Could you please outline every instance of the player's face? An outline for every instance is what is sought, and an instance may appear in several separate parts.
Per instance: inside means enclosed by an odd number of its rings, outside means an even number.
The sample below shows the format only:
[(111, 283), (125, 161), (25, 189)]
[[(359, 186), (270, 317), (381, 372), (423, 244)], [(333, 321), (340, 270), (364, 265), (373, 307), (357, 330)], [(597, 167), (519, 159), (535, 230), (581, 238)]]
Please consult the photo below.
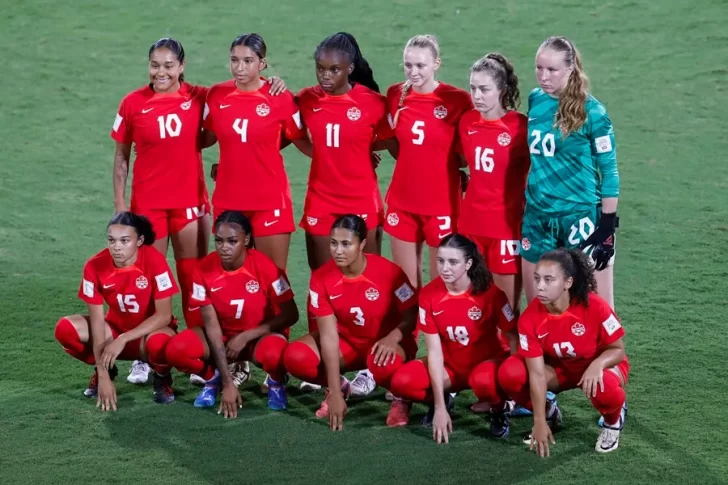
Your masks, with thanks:
[(491, 75), (486, 72), (472, 72), (470, 78), (470, 91), (472, 100), (476, 110), (485, 116), (494, 109), (502, 109), (500, 98), (502, 91), (498, 88)]
[(172, 51), (167, 48), (158, 48), (152, 52), (149, 61), (149, 74), (150, 80), (156, 92), (166, 92), (173, 91), (179, 87), (179, 78), (184, 70), (184, 63), (180, 63), (177, 57)]
[(250, 240), (250, 236), (245, 234), (241, 227), (236, 224), (220, 223), (215, 233), (215, 248), (221, 260), (225, 266), (232, 267), (238, 267), (242, 262), (246, 251), (246, 247)]
[(340, 228), (336, 228), (332, 230), (330, 237), (330, 253), (339, 268), (345, 268), (356, 262), (362, 255), (364, 247), (366, 241), (361, 241), (351, 230)]
[(353, 70), (353, 66), (346, 55), (336, 50), (324, 50), (320, 52), (319, 56), (316, 60), (316, 75), (318, 83), (325, 92), (329, 94), (338, 94), (344, 91), (349, 83), (348, 76)]
[(116, 267), (127, 267), (135, 262), (138, 249), (143, 243), (143, 238), (139, 238), (134, 227), (118, 224), (113, 224), (108, 227), (107, 232), (107, 245)]
[(437, 258), (437, 263), (438, 273), (445, 283), (452, 284), (458, 281), (462, 278), (466, 276), (468, 270), (472, 265), (472, 259), (465, 260), (463, 253), (460, 249), (444, 247), (438, 249)]
[(261, 71), (266, 67), (266, 60), (259, 58), (253, 50), (246, 46), (234, 46), (230, 53), (230, 70), (233, 77), (238, 85), (244, 85), (259, 78)]
[(553, 261), (542, 261), (537, 264), (533, 277), (537, 291), (537, 297), (542, 303), (547, 304), (554, 303), (568, 291), (573, 282), (572, 278), (567, 277), (560, 265)]
[(558, 97), (565, 88), (573, 68), (566, 67), (565, 58), (566, 53), (562, 51), (558, 51), (548, 48), (538, 50), (536, 58), (536, 75), (539, 86), (547, 93)]
[(404, 69), (406, 77), (414, 87), (420, 88), (433, 80), (436, 72), (440, 65), (440, 59), (434, 57), (432, 52), (429, 48), (415, 47), (410, 47), (404, 51)]

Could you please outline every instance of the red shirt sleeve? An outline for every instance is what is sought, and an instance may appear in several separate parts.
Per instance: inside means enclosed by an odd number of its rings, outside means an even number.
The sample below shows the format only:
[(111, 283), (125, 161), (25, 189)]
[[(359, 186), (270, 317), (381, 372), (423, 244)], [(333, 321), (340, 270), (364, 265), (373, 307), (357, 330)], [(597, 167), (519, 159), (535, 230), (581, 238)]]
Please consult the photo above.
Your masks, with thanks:
[(311, 277), (309, 294), (310, 298), (309, 303), (309, 311), (313, 316), (318, 317), (333, 315), (334, 311), (329, 302), (329, 297), (320, 272), (314, 272)]
[[(543, 356), (543, 351), (537, 338), (536, 334), (536, 330), (538, 314), (534, 306), (529, 306), (520, 317), (518, 321), (519, 344), (518, 349), (518, 355), (527, 358), (535, 358)], [(533, 303), (540, 304), (537, 300)]]
[(295, 140), (303, 137), (305, 134), (303, 127), (301, 115), (299, 107), (295, 99), (292, 95), (288, 94), (285, 101), (286, 109), (286, 116), (284, 122), (284, 132), (286, 137), (290, 140)]
[(424, 333), (433, 335), (438, 333), (436, 325), (432, 317), (431, 300), (424, 290), (419, 296), (419, 315), (417, 327)]
[(601, 347), (607, 346), (624, 337), (625, 333), (621, 323), (616, 316), (607, 302), (596, 294), (589, 299), (589, 313), (595, 323), (600, 325), (599, 331), (598, 344)]
[(517, 329), (518, 319), (507, 298), (504, 292), (498, 289), (496, 293), (496, 297), (494, 299), (494, 308), (497, 313), (498, 322), (497, 327), (503, 332), (509, 332)]
[(269, 289), (268, 294), (271, 302), (275, 307), (294, 298), (294, 294), (291, 288), (290, 283), (284, 271), (279, 268), (263, 254), (261, 254), (260, 263), (257, 270), (261, 273), (259, 277), (269, 285)]
[(203, 128), (208, 131), (215, 132), (214, 121), (214, 116), (211, 116), (211, 111), (210, 106), (214, 106), (214, 101), (216, 90), (214, 89), (210, 89), (207, 95), (205, 102), (203, 113)]
[(79, 288), (78, 295), (79, 298), (88, 304), (97, 305), (102, 305), (104, 302), (103, 296), (99, 291), (100, 286), (98, 282), (98, 278), (93, 264), (91, 261), (87, 261), (83, 270), (83, 277)]
[(133, 110), (131, 96), (127, 95), (121, 102), (114, 122), (110, 134), (112, 138), (117, 142), (127, 144), (131, 144), (133, 139), (133, 126), (131, 120), (133, 114)]
[(416, 305), (418, 300), (416, 291), (411, 285), (407, 276), (400, 268), (396, 268), (397, 272), (395, 273), (394, 300), (396, 302), (398, 309), (402, 313)]
[(194, 271), (192, 277), (192, 292), (190, 296), (192, 300), (196, 302), (201, 306), (207, 306), (212, 304), (212, 303), (208, 296), (209, 289), (205, 281), (201, 268), (197, 267)]
[(159, 300), (171, 297), (179, 292), (177, 284), (173, 276), (165, 257), (158, 251), (152, 247), (148, 247), (150, 262), (149, 268), (152, 273), (151, 275), (154, 279), (153, 292), (153, 300)]

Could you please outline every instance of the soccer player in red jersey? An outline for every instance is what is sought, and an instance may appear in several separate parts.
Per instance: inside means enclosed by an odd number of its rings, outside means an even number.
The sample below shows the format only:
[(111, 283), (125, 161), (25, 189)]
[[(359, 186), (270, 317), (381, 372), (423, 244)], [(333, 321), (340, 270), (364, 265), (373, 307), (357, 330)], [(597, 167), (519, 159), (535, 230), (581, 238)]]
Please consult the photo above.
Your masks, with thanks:
[(390, 234), (393, 259), (405, 271), (413, 285), (422, 286), (422, 247), (424, 241), (430, 248), (430, 275), (436, 275), (436, 250), (441, 240), (455, 230), (462, 196), (460, 162), (456, 147), (458, 122), (462, 114), (472, 108), (470, 97), (466, 91), (436, 80), (435, 74), (440, 65), (439, 47), (436, 38), (430, 35), (418, 35), (408, 41), (404, 50), (404, 69), (408, 81), (391, 86), (387, 92), (388, 116), (396, 137), (385, 143), (388, 149), (397, 162), (386, 198), (387, 208), (385, 231)]
[[(107, 228), (107, 248), (99, 252), (86, 262), (78, 295), (87, 304), (88, 314), (62, 317), (56, 324), (55, 337), (67, 353), (79, 360), (95, 367), (95, 371), (84, 393), (86, 397), (97, 397), (97, 406), (106, 411), (117, 409), (116, 391), (113, 381), (118, 372), (115, 361), (143, 359), (149, 362), (154, 370), (154, 402), (168, 403), (174, 400), (170, 370), (165, 358), (165, 348), (175, 331), (177, 324), (172, 314), (172, 296), (179, 291), (165, 257), (154, 248), (155, 235), (149, 219), (129, 212), (120, 212), (113, 217)], [(104, 315), (104, 302), (109, 308)]]
[[(306, 381), (328, 386), (325, 398), (315, 416), (322, 418), (328, 417), (331, 429), (337, 431), (343, 429), (343, 420), (347, 407), (345, 401), (351, 391), (349, 381), (340, 373), (368, 368), (379, 385), (388, 387), (391, 377), (404, 363), (416, 355), (417, 343), (413, 333), (416, 325), (416, 291), (410, 284), (407, 277), (399, 267), (381, 256), (364, 253), (367, 237), (366, 221), (355, 215), (343, 215), (334, 222), (330, 235), (330, 248), (332, 259), (312, 274), (310, 285), (309, 311), (317, 318), (319, 330), (308, 334), (288, 346), (284, 356), (285, 367), (290, 374)], [(399, 422), (407, 407), (400, 399), (394, 399), (387, 420), (388, 425)]]
[(233, 79), (210, 87), (204, 115), (205, 146), (212, 146), (216, 140), (221, 148), (212, 201), (215, 217), (228, 210), (240, 210), (250, 219), (256, 242), (256, 248), (268, 256), (280, 269), (286, 269), (291, 235), (295, 228), (290, 187), (280, 150), (282, 138), (295, 141), (302, 137), (300, 113), (292, 94), (287, 91), (279, 95), (271, 93), (261, 73), (267, 66), (267, 47), (263, 38), (257, 33), (246, 33), (235, 38), (230, 47), (230, 69)]
[(507, 336), (514, 353), (516, 348), (516, 315), (504, 293), (495, 285), (491, 284), (491, 276), (486, 268), (474, 242), (456, 233), (443, 239), (437, 253), (438, 277), (423, 288), (419, 297), (419, 327), (425, 334), (427, 356), (404, 365), (392, 378), (391, 392), (408, 400), (433, 403), (422, 424), (433, 426), (433, 437), (437, 443), (447, 443), (452, 424), (448, 411), (454, 406), (454, 399), (449, 393), (471, 388), (480, 401), (491, 405), (491, 434), (496, 438), (508, 437), (510, 421), (505, 393), (497, 385), (497, 371), (499, 364), (509, 356), (499, 338), (499, 331)]
[(518, 356), (512, 356), (500, 366), (498, 378), (500, 385), (518, 403), (533, 410), (534, 424), (532, 432), (525, 441), (542, 456), (549, 456), (549, 442), (555, 443), (551, 432), (561, 424), (561, 413), (555, 400), (548, 402), (545, 398), (547, 390), (557, 393), (580, 387), (603, 418), (602, 429), (596, 444), (596, 452), (606, 453), (617, 449), (626, 416), (626, 395), (624, 387), (628, 379), (629, 363), (625, 353), (623, 327), (606, 300), (596, 294), (594, 268), (587, 254), (577, 249), (558, 249), (546, 253), (540, 259), (533, 276), (537, 295), (522, 314), (518, 323), (519, 341)]
[(289, 327), (296, 323), (299, 316), (293, 293), (284, 271), (276, 266), (265, 254), (252, 248), (253, 238), (251, 221), (239, 211), (225, 211), (214, 221), (216, 251), (203, 259), (193, 275), (193, 287), (190, 301), (200, 306), (205, 328), (188, 328), (173, 338), (167, 347), (166, 355), (169, 364), (184, 372), (196, 374), (206, 379), (206, 384), (195, 401), (195, 407), (210, 407), (214, 405), (218, 391), (222, 388), (222, 402), (219, 409), (226, 417), (235, 417), (242, 400), (228, 368), (228, 362), (252, 361), (269, 373), (268, 407), (275, 410), (287, 409), (287, 402), (284, 383), (283, 353), (287, 345)]
[(469, 166), (470, 178), (461, 208), (457, 231), (475, 242), (479, 249), (496, 285), (505, 293), (512, 307), (518, 309), (521, 291), (520, 262), (520, 234), (525, 204), (525, 190), (530, 161), (527, 143), (527, 117), (516, 111), (520, 103), (518, 81), (512, 64), (500, 54), (490, 53), (479, 60), (471, 67), (470, 82), (471, 95), (475, 108), (462, 116), (458, 129), (461, 148)]
[(340, 215), (350, 213), (358, 214), (366, 221), (368, 232), (367, 253), (381, 253), (381, 240), (378, 236), (383, 213), (383, 208), (375, 171), (371, 158), (372, 146), (376, 140), (392, 136), (386, 117), (386, 101), (373, 77), (372, 71), (351, 34), (341, 32), (325, 38), (315, 50), (317, 86), (305, 88), (297, 96), (305, 126), (313, 147), (312, 161), (301, 227), (305, 230), (309, 266), (314, 271), (330, 259), (329, 244), (329, 231), (335, 219)]

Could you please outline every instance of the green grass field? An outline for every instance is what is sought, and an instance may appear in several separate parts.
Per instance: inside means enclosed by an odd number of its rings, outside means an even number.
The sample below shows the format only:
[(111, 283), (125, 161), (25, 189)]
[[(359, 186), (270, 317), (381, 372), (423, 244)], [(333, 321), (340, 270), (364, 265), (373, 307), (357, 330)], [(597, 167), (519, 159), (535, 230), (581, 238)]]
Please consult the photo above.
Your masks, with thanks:
[[(3, 53), (0, 123), (5, 155), (0, 167), (0, 309), (0, 484), (86, 483), (417, 483), (574, 483), (728, 483), (728, 442), (725, 438), (725, 352), (726, 267), (722, 257), (728, 237), (728, 177), (726, 127), (728, 36), (725, 0), (644, 2), (612, 1), (495, 2), (414, 0), (233, 2), (169, 1), (115, 3), (85, 0), (64, 4), (43, 0), (4, 2), (0, 30)], [(245, 408), (235, 422), (191, 406), (197, 391), (179, 374), (177, 402), (167, 407), (151, 403), (151, 388), (127, 385), (125, 363), (118, 384), (120, 411), (104, 415), (81, 395), (91, 370), (65, 354), (52, 337), (57, 318), (85, 310), (76, 293), (84, 260), (105, 245), (105, 224), (113, 212), (111, 174), (113, 143), (108, 135), (121, 96), (146, 82), (146, 50), (155, 39), (169, 34), (183, 41), (189, 59), (186, 74), (189, 81), (207, 85), (228, 79), (227, 60), (229, 41), (242, 31), (259, 31), (269, 43), (270, 74), (282, 75), (294, 91), (315, 82), (311, 54), (324, 35), (347, 29), (356, 35), (383, 88), (402, 79), (401, 48), (412, 34), (430, 32), (440, 36), (443, 58), (441, 79), (466, 88), (469, 64), (488, 51), (499, 50), (516, 62), (524, 97), (534, 85), (533, 57), (538, 44), (552, 33), (570, 36), (582, 50), (595, 95), (605, 103), (615, 124), (622, 184), (616, 284), (616, 305), (627, 331), (632, 373), (628, 389), (630, 416), (618, 451), (603, 457), (594, 452), (597, 414), (577, 391), (562, 396), (566, 429), (558, 435), (549, 460), (525, 451), (519, 436), (530, 427), (530, 419), (515, 420), (511, 438), (503, 443), (488, 439), (485, 419), (469, 413), (472, 393), (460, 394), (453, 417), (455, 432), (448, 447), (434, 445), (428, 431), (416, 425), (392, 431), (383, 424), (388, 408), (380, 390), (370, 399), (351, 403), (344, 432), (335, 434), (312, 416), (323, 394), (302, 395), (292, 388), (288, 413), (271, 414), (258, 390), (261, 373), (243, 389)], [(289, 270), (300, 308), (304, 308), (308, 272), (301, 230), (294, 235)], [(289, 147), (286, 160), (299, 218), (309, 162)], [(383, 188), (389, 181), (393, 162), (387, 158), (379, 169)], [(216, 148), (205, 153), (206, 168), (216, 159)], [(417, 423), (426, 409), (416, 406), (412, 420)], [(304, 333), (305, 324), (298, 324), (293, 333)]]

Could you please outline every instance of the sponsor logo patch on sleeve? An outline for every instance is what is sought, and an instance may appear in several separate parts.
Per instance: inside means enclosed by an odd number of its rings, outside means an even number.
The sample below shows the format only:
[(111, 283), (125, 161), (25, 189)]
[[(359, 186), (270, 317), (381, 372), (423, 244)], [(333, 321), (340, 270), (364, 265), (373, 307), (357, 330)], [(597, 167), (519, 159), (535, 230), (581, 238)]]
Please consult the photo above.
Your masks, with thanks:
[(504, 315), (508, 322), (511, 322), (515, 317), (515, 315), (509, 303), (507, 303), (502, 307), (502, 311)]
[(94, 287), (94, 283), (85, 279), (83, 279), (83, 294), (89, 298), (93, 298), (95, 293)]
[(419, 316), (420, 322), (422, 325), (426, 325), (426, 311), (424, 308), (420, 307), (419, 308)]
[(310, 296), (311, 304), (313, 308), (319, 308), (319, 294), (313, 290), (309, 290)]
[(602, 323), (603, 327), (610, 336), (614, 334), (617, 330), (621, 328), (621, 324), (614, 315), (610, 315), (610, 317)]
[(204, 301), (206, 297), (206, 291), (204, 287), (203, 286), (196, 283), (193, 283), (193, 291), (192, 298), (199, 301)]
[(123, 118), (117, 113), (113, 126), (113, 131), (118, 132), (118, 130), (120, 126), (123, 121)]
[(414, 292), (408, 283), (403, 283), (395, 292), (396, 297), (403, 303), (410, 299), (414, 294)]
[(289, 290), (290, 290), (290, 286), (287, 281), (283, 277), (279, 277), (276, 281), (274, 281), (272, 285), (275, 292), (277, 296), (280, 296)]
[(522, 334), (519, 333), (519, 342), (520, 346), (524, 351), (528, 351), (529, 349), (528, 343), (528, 339), (526, 335)]
[(161, 292), (172, 288), (173, 286), (172, 281), (170, 277), (169, 272), (165, 271), (165, 272), (156, 276), (155, 277), (158, 289)]
[(612, 151), (612, 144), (611, 139), (609, 135), (598, 137), (595, 140), (595, 145), (597, 153), (607, 153)]

